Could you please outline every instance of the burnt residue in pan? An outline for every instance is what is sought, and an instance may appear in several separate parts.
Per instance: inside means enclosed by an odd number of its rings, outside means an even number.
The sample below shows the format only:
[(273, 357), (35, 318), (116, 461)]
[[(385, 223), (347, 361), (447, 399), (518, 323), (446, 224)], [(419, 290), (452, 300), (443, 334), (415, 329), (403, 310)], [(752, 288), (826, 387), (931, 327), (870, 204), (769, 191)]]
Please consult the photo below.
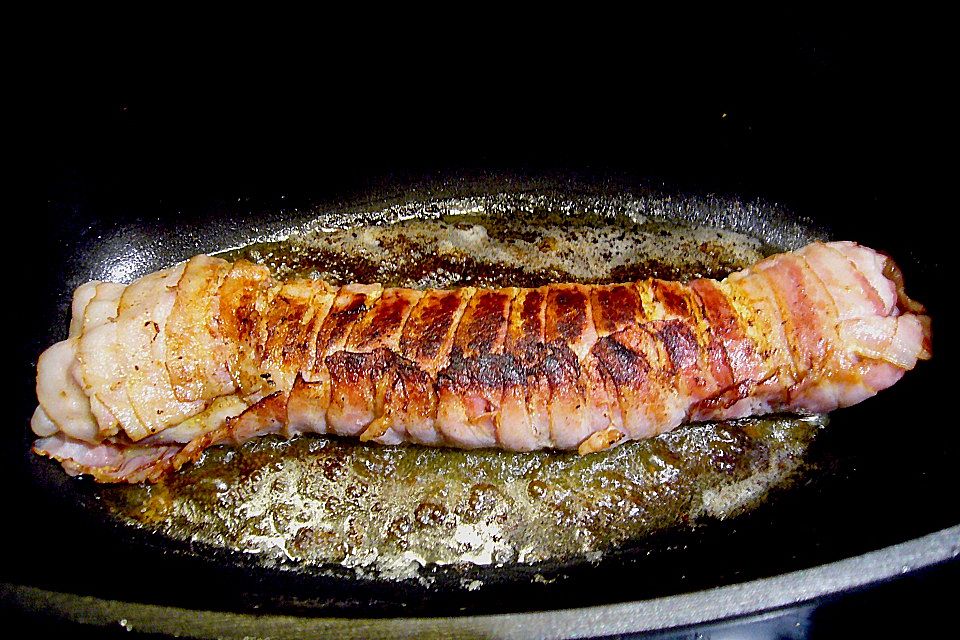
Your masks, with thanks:
[[(291, 441), (263, 437), (238, 449), (214, 448), (197, 464), (158, 485), (99, 488), (102, 505), (118, 519), (174, 539), (254, 554), (265, 563), (303, 568), (337, 564), (378, 578), (421, 579), (423, 565), (480, 565), (529, 564), (579, 558), (598, 559), (603, 553), (658, 532), (736, 516), (762, 503), (773, 487), (785, 487), (803, 475), (809, 447), (825, 423), (824, 417), (777, 417), (687, 426), (655, 439), (590, 456), (553, 452), (518, 454), (494, 451), (451, 451), (410, 446), (382, 447), (333, 438), (304, 437)], [(321, 221), (300, 229), (285, 239), (256, 243), (226, 252), (228, 259), (246, 258), (268, 265), (279, 277), (321, 277), (335, 283), (370, 282), (409, 287), (500, 286), (537, 286), (554, 281), (615, 282), (652, 276), (665, 278), (720, 277), (780, 248), (746, 235), (693, 224), (673, 224), (635, 214), (614, 215), (544, 206), (490, 208), (485, 201), (465, 199), (423, 203), (385, 223), (380, 219), (333, 229)], [(481, 582), (471, 578), (465, 588), (479, 587)]]

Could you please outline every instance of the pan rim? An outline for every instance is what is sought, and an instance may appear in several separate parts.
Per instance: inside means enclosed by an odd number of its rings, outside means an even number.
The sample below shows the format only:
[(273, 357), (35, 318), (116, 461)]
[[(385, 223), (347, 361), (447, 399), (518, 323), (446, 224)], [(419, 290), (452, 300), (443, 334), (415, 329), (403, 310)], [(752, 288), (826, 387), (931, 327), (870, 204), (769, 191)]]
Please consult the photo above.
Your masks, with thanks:
[(190, 609), (107, 599), (45, 590), (35, 587), (0, 582), (0, 603), (37, 615), (68, 623), (106, 627), (118, 624), (147, 633), (175, 634), (189, 631), (191, 637), (244, 637), (253, 632), (277, 638), (321, 637), (368, 638), (416, 637), (472, 633), (487, 637), (524, 638), (577, 637), (631, 633), (676, 628), (762, 614), (785, 607), (795, 607), (828, 596), (835, 596), (960, 558), (960, 524), (912, 540), (837, 561), (784, 574), (692, 592), (632, 602), (535, 612), (438, 617), (401, 617), (385, 618), (321, 617)]

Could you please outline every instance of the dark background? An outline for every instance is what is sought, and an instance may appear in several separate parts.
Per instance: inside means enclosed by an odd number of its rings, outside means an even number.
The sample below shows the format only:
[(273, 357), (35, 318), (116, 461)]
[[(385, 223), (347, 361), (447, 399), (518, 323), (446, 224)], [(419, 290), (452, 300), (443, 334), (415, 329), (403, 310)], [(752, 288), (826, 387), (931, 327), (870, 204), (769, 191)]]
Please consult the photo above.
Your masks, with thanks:
[[(115, 202), (130, 194), (142, 209), (145, 192), (166, 203), (248, 193), (341, 189), (383, 174), (428, 172), (452, 168), (607, 169), (702, 189), (757, 194), (810, 211), (857, 209), (902, 217), (944, 183), (955, 136), (947, 46), (937, 16), (794, 10), (753, 12), (703, 9), (650, 15), (477, 15), (422, 30), (379, 25), (364, 33), (337, 34), (338, 25), (316, 21), (313, 39), (292, 31), (279, 42), (250, 38), (243, 32), (227, 44), (213, 39), (203, 51), (186, 50), (178, 36), (129, 31), (118, 41), (70, 33), (49, 35), (48, 65), (32, 78), (33, 90), (17, 96), (17, 105), (24, 107), (29, 148), (47, 196)], [(51, 211), (56, 227), (70, 220), (59, 211)], [(137, 56), (146, 47), (155, 55), (145, 60)]]
[[(238, 202), (272, 201), (283, 195), (298, 203), (448, 171), (479, 174), (490, 171), (606, 174), (690, 191), (728, 193), (780, 203), (797, 213), (829, 219), (840, 235), (882, 244), (894, 228), (902, 246), (923, 245), (923, 255), (948, 263), (952, 250), (955, 102), (946, 91), (953, 82), (943, 16), (788, 10), (765, 13), (681, 11), (646, 16), (561, 14), (522, 16), (488, 11), (430, 26), (345, 24), (331, 18), (282, 28), (264, 23), (258, 31), (234, 31), (230, 24), (196, 28), (201, 51), (187, 50), (181, 32), (127, 30), (108, 38), (69, 27), (43, 34), (33, 43), (31, 67), (18, 66), (14, 117), (7, 125), (16, 145), (14, 178), (26, 195), (19, 233), (9, 239), (15, 300), (25, 305), (14, 315), (16, 335), (29, 332), (31, 309), (50, 314), (53, 305), (43, 291), (57, 290), (60, 275), (42, 259), (90, 230), (84, 211), (118, 222), (194, 216)], [(932, 604), (938, 591), (959, 587), (955, 567), (912, 579), (911, 585), (878, 590), (823, 609), (816, 629), (835, 631), (879, 611), (892, 623), (942, 628), (948, 621), (947, 610)], [(14, 339), (12, 392), (29, 396), (37, 345)], [(11, 469), (21, 463), (20, 452), (5, 451)]]

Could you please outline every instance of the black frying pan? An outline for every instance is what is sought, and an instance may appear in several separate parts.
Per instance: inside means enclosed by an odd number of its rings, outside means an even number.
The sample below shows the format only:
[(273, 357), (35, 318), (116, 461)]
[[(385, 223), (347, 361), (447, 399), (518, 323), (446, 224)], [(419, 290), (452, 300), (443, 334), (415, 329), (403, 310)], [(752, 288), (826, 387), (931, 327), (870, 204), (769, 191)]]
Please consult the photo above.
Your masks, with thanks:
[[(322, 616), (445, 616), (552, 610), (640, 601), (667, 602), (694, 617), (660, 611), (665, 622), (676, 623), (759, 610), (888, 577), (911, 567), (946, 560), (956, 550), (958, 509), (949, 496), (955, 439), (938, 438), (936, 451), (913, 440), (936, 436), (933, 428), (907, 438), (911, 424), (935, 424), (938, 412), (932, 398), (942, 348), (937, 340), (938, 356), (876, 399), (836, 414), (829, 429), (817, 442), (815, 455), (829, 462), (823, 476), (779, 496), (751, 514), (686, 532), (673, 532), (644, 539), (605, 555), (599, 563), (576, 559), (538, 565), (428, 569), (432, 582), (382, 580), (331, 567), (322, 572), (266, 567), (255, 558), (214, 548), (178, 543), (114, 524), (97, 506), (95, 486), (66, 477), (57, 464), (27, 454), (30, 438), (23, 427), (14, 445), (25, 518), (33, 549), (64, 549), (64, 540), (83, 553), (70, 554), (70, 572), (63, 571), (61, 553), (32, 555), (12, 564), (12, 580), (45, 589), (182, 608)], [(35, 326), (29, 345), (36, 353), (63, 333), (69, 290), (88, 278), (129, 271), (131, 279), (192, 255), (232, 246), (310, 218), (312, 211), (293, 211), (287, 197), (279, 202), (249, 202), (249, 209), (227, 215), (197, 211), (197, 219), (171, 222), (96, 221), (84, 236), (65, 245), (53, 277), (62, 279), (60, 301), (45, 295), (48, 322)], [(650, 191), (626, 180), (486, 174), (482, 177), (409, 181), (385, 190), (367, 189), (361, 199), (316, 205), (321, 212), (337, 207), (345, 213), (381, 201), (422, 201), (444, 195), (470, 195), (508, 191), (557, 191), (603, 198), (613, 194), (642, 198)], [(813, 226), (771, 206), (724, 198), (700, 198), (673, 193), (672, 215), (751, 233), (775, 242), (789, 229)], [(937, 272), (919, 261), (916, 250), (890, 238), (871, 243), (900, 257), (913, 295), (930, 303), (934, 319), (939, 315), (932, 285)], [(746, 590), (756, 599), (751, 603), (704, 590), (741, 583), (728, 593)], [(34, 398), (25, 390), (19, 414), (25, 427)], [(121, 580), (122, 567), (137, 567), (136, 574), (150, 579)], [(473, 577), (484, 581), (481, 590), (469, 590), (463, 585)], [(637, 624), (651, 615), (632, 611)]]
[[(392, 134), (414, 110), (402, 108), (396, 119), (364, 131), (365, 113), (341, 117), (343, 126), (321, 145), (276, 156), (272, 140), (295, 129), (273, 120), (235, 141), (220, 120), (226, 100), (195, 112), (165, 101), (87, 103), (51, 137), (60, 156), (51, 159), (44, 211), (26, 221), (38, 235), (8, 248), (10, 264), (25, 265), (16, 299), (24, 301), (10, 382), (13, 413), (3, 449), (16, 525), (8, 531), (13, 548), (31, 551), (9, 557), (2, 570), (6, 597), (32, 608), (54, 600), (62, 612), (88, 610), (94, 622), (108, 619), (113, 611), (105, 600), (148, 603), (158, 631), (181, 609), (346, 618), (427, 615), (438, 628), (504, 630), (511, 624), (529, 624), (534, 632), (613, 632), (690, 623), (760, 611), (870, 583), (955, 556), (960, 518), (952, 463), (960, 449), (955, 431), (942, 426), (946, 371), (954, 353), (944, 292), (948, 242), (904, 210), (908, 195), (924, 203), (915, 183), (917, 165), (886, 166), (874, 134), (885, 140), (879, 116), (852, 128), (853, 141), (839, 136), (850, 126), (814, 109), (812, 122), (798, 117), (816, 101), (788, 105), (770, 98), (761, 109), (736, 100), (671, 111), (615, 110), (611, 121), (559, 130), (565, 112), (525, 128), (505, 123), (503, 113), (454, 140), (473, 152), (456, 149), (443, 130), (452, 118), (412, 136)], [(643, 541), (605, 557), (599, 565), (582, 562), (544, 568), (562, 578), (550, 584), (535, 582), (523, 567), (483, 568), (484, 588), (470, 592), (439, 569), (433, 587), (359, 578), (347, 572), (320, 576), (265, 568), (248, 558), (205, 548), (192, 548), (121, 529), (93, 514), (89, 487), (65, 477), (58, 467), (28, 455), (27, 419), (33, 406), (32, 377), (37, 353), (65, 332), (66, 305), (71, 288), (119, 256), (143, 272), (249, 237), (253, 230), (295, 219), (317, 203), (328, 209), (386, 197), (422, 197), (443, 189), (474, 191), (538, 188), (627, 192), (650, 186), (670, 194), (721, 192), (720, 209), (759, 197), (799, 224), (825, 228), (831, 237), (854, 239), (893, 254), (905, 271), (911, 295), (927, 303), (934, 320), (934, 358), (877, 399), (839, 413), (818, 446), (838, 465), (823, 479), (782, 496), (745, 517), (691, 533)], [(503, 173), (480, 169), (411, 180), (409, 173), (437, 167), (437, 158), (454, 165), (519, 164), (537, 168)], [(347, 623), (347, 631), (398, 630), (387, 620), (373, 627)], [(819, 98), (836, 86), (804, 75)], [(92, 595), (98, 600), (50, 599), (49, 592)], [(77, 132), (86, 116), (105, 139)], [(449, 617), (517, 613), (514, 619)], [(210, 126), (216, 135), (202, 144), (192, 140)], [(586, 605), (609, 606), (588, 613), (563, 610)], [(256, 109), (226, 119), (239, 127)], [(382, 133), (371, 159), (361, 153)], [(384, 173), (383, 166), (404, 166), (403, 175)], [(790, 58), (793, 70), (803, 75), (807, 64)], [(525, 132), (524, 144), (502, 142)], [(566, 167), (544, 177), (544, 165)], [(319, 144), (318, 128), (305, 141)], [(839, 111), (851, 111), (850, 95)], [(302, 126), (306, 110), (293, 119)]]

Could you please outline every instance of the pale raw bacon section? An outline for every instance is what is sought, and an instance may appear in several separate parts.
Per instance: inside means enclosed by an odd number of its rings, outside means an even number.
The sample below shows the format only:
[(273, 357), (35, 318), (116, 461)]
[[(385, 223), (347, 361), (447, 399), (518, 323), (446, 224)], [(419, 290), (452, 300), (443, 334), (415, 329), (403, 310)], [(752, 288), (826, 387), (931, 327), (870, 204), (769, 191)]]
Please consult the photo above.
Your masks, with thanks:
[(96, 295), (98, 285), (103, 284), (99, 281), (90, 281), (77, 288), (73, 295), (71, 309), (72, 314), (70, 324), (68, 338), (74, 338), (80, 335), (84, 325), (85, 312), (89, 304)]
[[(87, 306), (84, 330), (77, 339), (77, 359), (83, 393), (89, 398), (91, 411), (98, 425), (97, 437), (101, 438), (116, 435), (121, 429), (142, 438), (150, 434), (148, 430), (140, 421), (127, 395), (124, 381), (127, 357), (118, 337), (118, 325), (115, 319), (120, 296), (114, 301), (93, 299)], [(95, 305), (105, 307), (101, 314), (106, 315), (108, 309), (112, 308), (111, 317), (102, 322), (92, 309)], [(40, 404), (49, 411), (48, 400), (40, 396)], [(57, 415), (49, 415), (54, 422), (58, 421)], [(38, 371), (38, 379), (43, 376), (43, 371)]]
[(885, 314), (886, 305), (868, 279), (843, 252), (827, 244), (812, 244), (801, 252), (807, 264), (824, 284), (827, 288), (835, 304), (840, 321), (856, 318), (869, 317), (875, 314)]
[(33, 447), (34, 452), (48, 456), (60, 462), (69, 475), (87, 474), (102, 482), (124, 482), (133, 483), (158, 480), (166, 473), (176, 470), (173, 466), (173, 462), (181, 450), (179, 446), (164, 445), (144, 447), (122, 442), (105, 441), (98, 444), (94, 444), (72, 439), (60, 434), (36, 440)]
[[(82, 311), (82, 321), (80, 325), (80, 332), (75, 336), (79, 338), (83, 334), (116, 318), (119, 301), (126, 287), (121, 284), (106, 282), (97, 282), (94, 287), (94, 295), (89, 300)], [(74, 304), (76, 305), (82, 301), (75, 296)], [(78, 288), (78, 295), (83, 287)]]
[[(898, 302), (897, 283), (884, 274), (892, 262), (887, 256), (866, 247), (850, 242), (827, 243), (828, 247), (835, 249), (841, 253), (851, 262), (881, 300), (882, 308), (881, 315), (890, 315), (896, 311)], [(923, 313), (922, 306), (920, 310), (912, 310), (908, 308), (905, 310)]]
[(931, 357), (930, 321), (921, 305), (907, 296), (901, 272), (890, 258), (852, 242), (815, 243), (795, 252), (773, 256), (722, 281), (700, 279), (687, 283), (652, 280), (612, 285), (558, 284), (532, 289), (409, 290), (362, 284), (333, 287), (319, 280), (276, 281), (265, 267), (202, 256), (126, 285), (90, 282), (76, 290), (68, 339), (49, 348), (38, 360), (35, 452), (59, 460), (70, 474), (87, 473), (104, 482), (154, 481), (196, 459), (211, 445), (235, 445), (262, 435), (334, 434), (390, 445), (406, 442), (463, 448), (494, 447), (520, 452), (548, 448), (594, 453), (630, 440), (653, 437), (688, 421), (724, 419), (784, 411), (826, 412), (859, 402), (894, 384), (919, 361)]
[(136, 441), (175, 425), (203, 410), (205, 405), (202, 401), (185, 402), (178, 399), (167, 369), (166, 325), (177, 296), (177, 286), (183, 271), (183, 266), (149, 275), (139, 279), (127, 287), (120, 298), (116, 320), (117, 346), (125, 361), (121, 366), (123, 373), (122, 380), (127, 397), (144, 431), (129, 429), (124, 425), (124, 430), (130, 438)]
[(41, 403), (34, 415), (32, 423), (34, 432), (40, 435), (51, 435), (59, 430), (72, 438), (89, 442), (97, 442), (99, 431), (96, 419), (92, 413), (90, 402), (82, 388), (73, 375), (73, 371), (77, 356), (75, 338), (70, 338), (52, 346), (41, 355), (38, 361), (37, 395)]
[(836, 305), (823, 282), (809, 266), (805, 259), (798, 253), (781, 255), (758, 265), (758, 269), (772, 284), (792, 342), (795, 359), (804, 373), (795, 387), (789, 390), (788, 402), (797, 409), (816, 413), (828, 411), (839, 406), (839, 397), (845, 386), (817, 373), (834, 368), (842, 372), (844, 352), (835, 350), (839, 344), (838, 328), (839, 318)]
[(926, 354), (917, 351), (917, 344), (924, 345), (924, 336), (928, 330), (921, 319), (914, 315), (892, 317), (872, 317), (847, 320), (840, 324), (841, 339), (849, 346), (851, 353), (864, 358), (887, 362), (902, 370), (910, 370), (915, 366), (917, 359)]

